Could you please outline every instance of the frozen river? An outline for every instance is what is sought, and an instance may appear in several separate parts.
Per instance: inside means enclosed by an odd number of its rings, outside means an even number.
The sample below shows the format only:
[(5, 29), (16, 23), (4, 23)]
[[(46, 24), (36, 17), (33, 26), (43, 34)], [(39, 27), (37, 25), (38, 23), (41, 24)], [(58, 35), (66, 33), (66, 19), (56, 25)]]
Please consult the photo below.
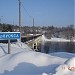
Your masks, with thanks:
[(43, 42), (45, 43), (41, 44), (41, 52), (47, 53), (60, 52), (64, 52), (75, 53), (75, 42)]

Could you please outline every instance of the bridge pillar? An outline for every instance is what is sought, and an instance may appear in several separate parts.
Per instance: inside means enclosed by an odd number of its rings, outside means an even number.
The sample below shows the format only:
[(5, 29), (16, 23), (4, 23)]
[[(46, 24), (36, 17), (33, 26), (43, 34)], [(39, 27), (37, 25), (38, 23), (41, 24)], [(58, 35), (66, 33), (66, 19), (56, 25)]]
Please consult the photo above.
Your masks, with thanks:
[(36, 41), (34, 44), (33, 42), (33, 50), (38, 50), (38, 45)]
[(36, 49), (38, 49), (37, 46), (38, 45), (36, 41)]

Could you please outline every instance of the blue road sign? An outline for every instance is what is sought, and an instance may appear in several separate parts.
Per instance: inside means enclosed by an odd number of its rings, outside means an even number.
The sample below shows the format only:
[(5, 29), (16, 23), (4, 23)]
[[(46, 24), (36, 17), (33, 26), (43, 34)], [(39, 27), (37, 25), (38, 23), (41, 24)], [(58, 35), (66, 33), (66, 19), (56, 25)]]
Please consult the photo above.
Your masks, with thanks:
[(0, 32), (0, 39), (20, 39), (20, 32)]

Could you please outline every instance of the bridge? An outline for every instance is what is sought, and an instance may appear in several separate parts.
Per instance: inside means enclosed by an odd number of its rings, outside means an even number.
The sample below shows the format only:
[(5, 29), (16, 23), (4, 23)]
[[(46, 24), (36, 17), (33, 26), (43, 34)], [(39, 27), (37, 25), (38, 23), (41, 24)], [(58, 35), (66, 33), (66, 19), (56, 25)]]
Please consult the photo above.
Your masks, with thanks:
[(33, 34), (35, 35), (31, 34), (33, 35), (29, 34), (25, 36), (21, 36), (21, 41), (24, 42), (34, 39), (38, 37), (42, 36), (42, 34)]
[(41, 40), (42, 34), (37, 34), (33, 35), (21, 36), (21, 41), (26, 43), (30, 48), (36, 51), (38, 51), (39, 46), (41, 42)]
[[(38, 51), (39, 46), (41, 42), (41, 40), (42, 34), (38, 34), (30, 35), (29, 34), (26, 36), (21, 36), (21, 42), (23, 42), (27, 44), (30, 48), (36, 51)], [(8, 40), (0, 40), (0, 43), (8, 43)], [(9, 41), (13, 42), (16, 42), (18, 40), (16, 39), (13, 39)]]

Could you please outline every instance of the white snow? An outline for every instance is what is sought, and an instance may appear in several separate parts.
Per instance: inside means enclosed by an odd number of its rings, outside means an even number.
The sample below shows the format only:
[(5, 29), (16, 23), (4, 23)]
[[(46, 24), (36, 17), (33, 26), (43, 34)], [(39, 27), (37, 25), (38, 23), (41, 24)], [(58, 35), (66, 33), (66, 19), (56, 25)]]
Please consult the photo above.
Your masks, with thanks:
[(64, 65), (60, 65), (56, 70), (57, 71), (56, 74), (52, 74), (55, 75), (75, 75), (75, 57), (72, 57), (72, 58), (66, 61)]
[(75, 57), (71, 57), (73, 58), (68, 59), (65, 63), (59, 66), (55, 69), (55, 74), (49, 73), (50, 74), (44, 73), (41, 75), (75, 75)]
[(72, 57), (72, 58), (66, 61), (65, 64), (66, 64), (72, 68), (73, 66), (75, 69), (75, 57)]
[[(48, 39), (43, 35), (42, 34), (42, 39), (45, 41), (57, 42), (69, 42), (71, 41), (63, 38), (58, 38), (54, 37), (50, 39)], [(72, 41), (75, 42), (75, 40)]]
[(75, 57), (75, 53), (71, 53), (65, 52), (57, 52), (53, 53), (49, 53), (50, 55), (59, 57), (63, 58), (67, 58), (68, 59), (74, 57)]
[[(4, 75), (7, 73), (8, 75), (12, 75), (11, 74), (13, 70), (13, 74), (17, 73), (19, 75), (18, 71), (19, 72), (23, 72), (25, 74), (23, 75), (28, 74), (32, 75), (29, 73), (36, 74), (34, 75), (38, 74), (42, 74), (44, 72), (48, 73), (48, 71), (49, 73), (51, 69), (52, 70), (60, 64), (62, 64), (67, 60), (59, 57), (51, 56), (46, 54), (40, 53), (36, 52), (38, 53), (31, 51), (28, 52), (22, 52), (14, 54), (10, 54), (0, 58), (0, 73), (3, 74), (4, 72)], [(22, 69), (23, 66), (24, 69)], [(20, 68), (19, 69), (19, 70), (16, 69)], [(62, 61), (59, 61), (60, 60)]]
[[(12, 54), (23, 51), (31, 51), (33, 50), (26, 45), (26, 44), (19, 42), (15, 43), (12, 43), (11, 46), (11, 54)], [(0, 43), (0, 57), (8, 53), (8, 44), (6, 44)]]
[[(74, 75), (75, 71), (75, 70), (68, 70), (67, 66), (68, 68), (68, 66), (75, 67), (75, 57), (73, 53), (67, 53), (63, 52), (62, 54), (62, 52), (56, 53), (46, 54), (38, 52), (31, 51), (33, 50), (29, 48), (26, 44), (19, 42), (17, 43), (11, 44), (11, 54), (7, 54), (8, 50), (7, 47), (9, 46), (6, 44), (1, 43), (0, 46), (0, 75)], [(66, 69), (63, 68), (65, 67)]]

